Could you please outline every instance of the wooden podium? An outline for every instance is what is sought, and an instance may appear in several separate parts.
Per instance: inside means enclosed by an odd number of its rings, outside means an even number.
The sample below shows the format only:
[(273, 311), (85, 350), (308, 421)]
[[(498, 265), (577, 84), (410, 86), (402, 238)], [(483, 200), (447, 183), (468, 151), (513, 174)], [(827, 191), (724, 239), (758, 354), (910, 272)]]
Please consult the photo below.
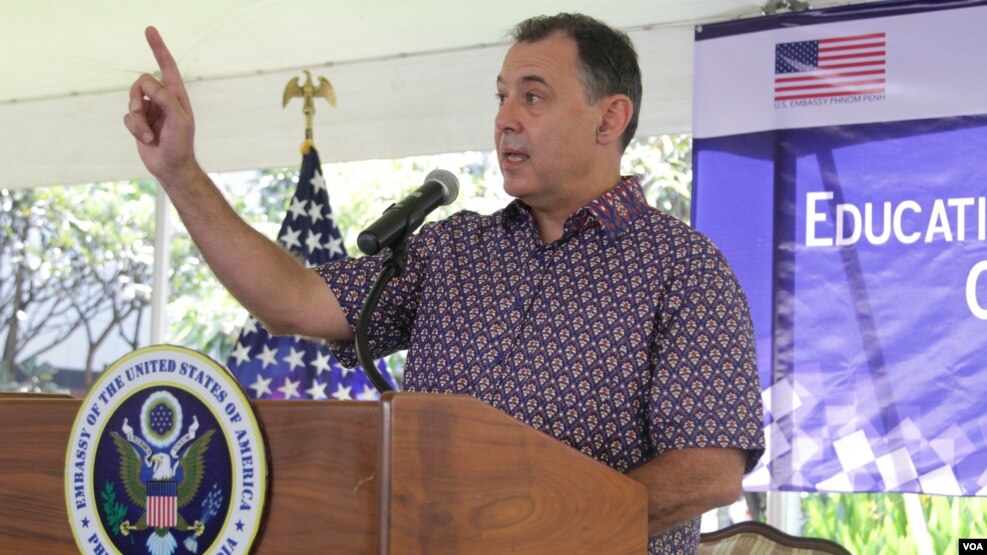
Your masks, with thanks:
[[(269, 454), (270, 480), (264, 526), (255, 543), (255, 553), (313, 553), (401, 555), (422, 554), (643, 554), (647, 545), (647, 504), (644, 486), (477, 400), (460, 395), (388, 394), (380, 402), (254, 401)], [(81, 400), (65, 397), (0, 394), (0, 551), (12, 553), (77, 553), (77, 548), (68, 522), (63, 481), (67, 442)]]

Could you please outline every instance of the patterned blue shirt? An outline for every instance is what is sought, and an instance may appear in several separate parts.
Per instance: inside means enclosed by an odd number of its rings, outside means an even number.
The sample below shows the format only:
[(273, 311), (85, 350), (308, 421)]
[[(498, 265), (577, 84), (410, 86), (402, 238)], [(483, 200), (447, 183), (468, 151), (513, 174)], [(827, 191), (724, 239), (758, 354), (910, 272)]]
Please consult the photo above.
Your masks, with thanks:
[[(747, 471), (751, 470), (763, 451), (762, 414), (752, 326), (747, 300), (725, 259), (709, 240), (685, 224), (647, 205), (637, 178), (624, 178), (618, 185), (568, 218), (560, 240), (542, 243), (529, 208), (519, 200), (488, 217), (462, 211), (441, 222), (427, 224), (409, 241), (407, 270), (387, 287), (373, 318), (368, 341), (375, 358), (406, 348), (405, 391), (458, 393), (474, 396), (624, 473), (669, 450), (690, 447), (732, 447), (748, 450)], [(333, 261), (318, 270), (335, 293), (353, 328), (384, 256)], [(650, 553), (689, 553), (697, 550), (699, 518), (652, 539)], [(343, 364), (357, 364), (353, 342), (335, 345), (335, 353)]]

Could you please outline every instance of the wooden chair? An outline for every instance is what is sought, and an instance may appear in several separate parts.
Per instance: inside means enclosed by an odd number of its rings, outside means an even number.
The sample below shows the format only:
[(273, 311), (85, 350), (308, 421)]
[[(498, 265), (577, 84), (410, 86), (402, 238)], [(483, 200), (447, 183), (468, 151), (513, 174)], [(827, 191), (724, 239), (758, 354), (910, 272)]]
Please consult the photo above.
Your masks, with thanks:
[(698, 551), (699, 555), (724, 555), (733, 554), (756, 555), (815, 555), (820, 554), (851, 555), (849, 551), (833, 541), (815, 538), (799, 537), (787, 534), (769, 525), (754, 521), (747, 521), (734, 524), (724, 529), (702, 534)]

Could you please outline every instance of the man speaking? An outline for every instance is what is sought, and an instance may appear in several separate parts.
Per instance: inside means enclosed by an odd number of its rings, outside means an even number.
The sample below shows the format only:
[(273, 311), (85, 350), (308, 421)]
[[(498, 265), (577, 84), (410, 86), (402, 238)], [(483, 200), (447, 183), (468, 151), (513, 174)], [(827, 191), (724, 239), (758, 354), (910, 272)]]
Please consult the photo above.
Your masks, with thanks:
[[(762, 415), (752, 327), (747, 301), (725, 259), (708, 240), (683, 223), (647, 205), (637, 177), (620, 176), (620, 159), (635, 131), (641, 104), (641, 75), (630, 38), (592, 18), (572, 13), (524, 20), (513, 31), (514, 42), (494, 80), (499, 109), (494, 124), (494, 138), (506, 192), (517, 199), (491, 216), (465, 212), (426, 226), (407, 242), (407, 269), (384, 290), (368, 336), (374, 358), (407, 348), (405, 390), (472, 395), (643, 483), (649, 492), (650, 553), (694, 553), (698, 543), (700, 514), (738, 499), (743, 474), (752, 469), (763, 451)], [(305, 269), (292, 256), (254, 230), (235, 213), (197, 163), (193, 152), (194, 118), (179, 70), (156, 30), (148, 28), (147, 38), (161, 71), (161, 81), (145, 73), (133, 84), (125, 125), (135, 137), (142, 161), (165, 188), (208, 264), (231, 293), (271, 331), (330, 339), (344, 364), (356, 364), (352, 338), (360, 310), (388, 249), (376, 256), (340, 260), (315, 269)]]

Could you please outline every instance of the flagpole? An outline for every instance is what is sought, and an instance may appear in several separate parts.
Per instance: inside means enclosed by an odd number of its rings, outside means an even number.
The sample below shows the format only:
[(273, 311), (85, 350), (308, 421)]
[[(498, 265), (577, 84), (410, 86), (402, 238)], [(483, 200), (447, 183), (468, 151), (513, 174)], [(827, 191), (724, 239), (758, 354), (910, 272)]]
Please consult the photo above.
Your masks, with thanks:
[[(259, 322), (251, 316), (241, 329), (226, 365), (241, 384), (252, 390), (256, 399), (372, 400), (379, 398), (380, 386), (373, 383), (367, 369), (384, 379), (386, 371), (386, 361), (371, 362), (362, 370), (343, 366), (326, 342), (297, 336), (274, 336)], [(322, 175), (322, 165), (312, 137), (312, 120), (315, 110), (312, 100), (316, 96), (324, 97), (335, 107), (335, 96), (327, 79), (318, 77), (319, 86), (313, 85), (310, 72), (306, 71), (307, 77), (303, 86), (297, 77), (291, 80), (284, 90), (283, 99), (285, 106), (295, 95), (303, 98), (306, 123), (305, 139), (301, 147), (302, 161), (299, 171), (296, 189), (277, 236), (278, 243), (311, 269), (347, 256), (342, 236), (336, 225), (329, 199), (327, 184)]]

